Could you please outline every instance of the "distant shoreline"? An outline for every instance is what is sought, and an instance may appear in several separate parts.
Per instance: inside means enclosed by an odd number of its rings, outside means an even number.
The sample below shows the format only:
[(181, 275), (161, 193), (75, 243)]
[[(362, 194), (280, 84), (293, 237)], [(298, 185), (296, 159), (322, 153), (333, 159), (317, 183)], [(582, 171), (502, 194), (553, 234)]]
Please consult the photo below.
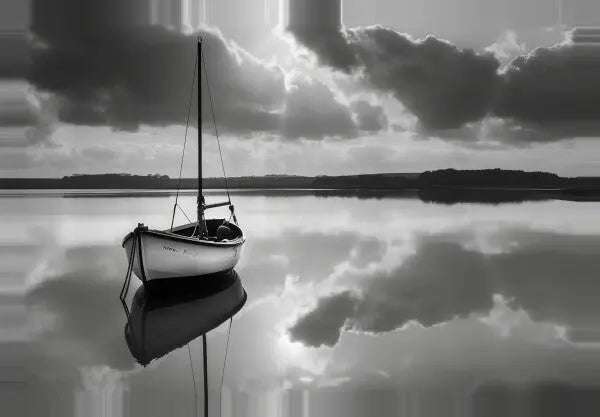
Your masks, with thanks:
[[(467, 203), (491, 205), (558, 200), (577, 202), (600, 202), (600, 191), (596, 190), (548, 189), (511, 189), (496, 187), (498, 188), (439, 188), (417, 189), (314, 189), (292, 188), (283, 189), (271, 188), (256, 188), (230, 189), (230, 195), (237, 196), (284, 197), (288, 198), (303, 197), (309, 196), (319, 198), (395, 199), (416, 199), (426, 203), (449, 205)], [(172, 197), (178, 192), (174, 189), (18, 189), (0, 189), (0, 198), (43, 198), (54, 197), (78, 199), (83, 198), (149, 198)], [(204, 194), (211, 200), (213, 194), (225, 194), (225, 189), (207, 189)], [(180, 196), (196, 196), (198, 190), (191, 189), (179, 191)]]
[[(578, 195), (600, 194), (600, 177), (563, 177), (550, 173), (494, 169), (482, 170), (461, 170), (448, 169), (419, 173), (398, 173), (337, 176), (294, 176), (278, 175), (235, 177), (226, 179), (228, 188), (242, 190), (341, 190), (358, 192), (363, 191), (401, 191), (416, 190), (425, 194), (498, 193), (524, 192), (533, 193), (543, 192), (564, 193)], [(125, 174), (101, 174), (99, 175), (76, 175), (60, 178), (0, 178), (0, 190), (175, 190), (196, 190), (199, 182), (194, 178), (184, 178), (180, 180), (159, 175), (140, 176)], [(223, 178), (204, 178), (203, 189), (214, 190), (227, 188)]]

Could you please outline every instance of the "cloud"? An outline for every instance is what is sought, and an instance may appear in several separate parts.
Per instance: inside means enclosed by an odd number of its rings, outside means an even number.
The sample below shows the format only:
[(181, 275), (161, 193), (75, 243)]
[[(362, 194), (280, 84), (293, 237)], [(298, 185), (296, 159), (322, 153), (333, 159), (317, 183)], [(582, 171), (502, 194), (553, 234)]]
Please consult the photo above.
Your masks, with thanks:
[(286, 100), (285, 115), (283, 126), (283, 136), (294, 138), (298, 137), (317, 138), (325, 136), (339, 136), (352, 137), (357, 135), (358, 129), (352, 118), (352, 114), (349, 108), (337, 101), (330, 89), (321, 82), (303, 79), (299, 79), (291, 88)]
[[(456, 128), (467, 122), (480, 119), (488, 113), (494, 92), (498, 82), (497, 70), (500, 62), (491, 54), (478, 54), (470, 50), (461, 50), (449, 43), (429, 36), (421, 40), (414, 40), (408, 36), (380, 26), (372, 26), (333, 33), (307, 41), (302, 33), (294, 32), (298, 39), (314, 50), (320, 58), (322, 62), (346, 71), (354, 71), (360, 68), (365, 82), (379, 90), (390, 92), (413, 113), (429, 128)], [(339, 56), (348, 55), (350, 50), (357, 61), (351, 65), (338, 65)], [(330, 41), (340, 36), (344, 38), (346, 42)]]
[[(262, 61), (214, 31), (204, 30), (196, 34), (186, 35), (155, 26), (141, 24), (144, 19), (134, 2), (92, 1), (81, 4), (73, 0), (61, 0), (52, 7), (42, 0), (34, 0), (32, 26), (35, 41), (31, 70), (23, 70), (34, 85), (55, 95), (57, 118), (66, 123), (109, 126), (126, 131), (137, 130), (140, 124), (158, 125), (185, 124), (194, 63), (196, 35), (204, 37), (207, 68), (218, 125), (224, 131), (249, 136), (259, 133), (291, 138), (321, 139), (327, 137), (355, 137), (388, 129), (389, 121), (383, 107), (355, 98), (350, 100), (314, 73), (313, 78), (292, 76), (275, 63)], [(327, 26), (296, 25), (290, 28), (297, 40), (316, 53), (321, 63), (354, 75), (367, 87), (394, 97), (417, 118), (421, 133), (455, 141), (465, 131), (464, 144), (491, 141), (513, 145), (536, 143), (600, 134), (600, 124), (595, 120), (593, 111), (600, 95), (598, 72), (600, 50), (564, 42), (555, 48), (541, 48), (526, 56), (515, 32), (508, 31), (482, 53), (459, 48), (448, 42), (431, 36), (416, 40), (407, 35), (379, 26), (340, 29), (338, 24)], [(503, 121), (494, 125), (493, 131), (470, 127), (478, 123), (486, 124), (489, 117)], [(204, 94), (204, 118), (207, 128), (212, 126), (208, 95)], [(192, 116), (196, 111), (196, 98), (192, 96)], [(506, 69), (500, 66), (518, 55)], [(33, 142), (44, 134), (30, 134)]]
[[(156, 27), (148, 27), (135, 30), (122, 28), (103, 33), (81, 33), (72, 41), (50, 35), (38, 34), (48, 45), (36, 49), (33, 69), (30, 80), (37, 88), (57, 94), (61, 99), (59, 115), (64, 122), (91, 125), (110, 125), (118, 129), (135, 130), (141, 124), (162, 125), (186, 123), (187, 106), (192, 90), (192, 83), (196, 46), (196, 36), (187, 36)], [(207, 74), (211, 82), (216, 114), (220, 126), (240, 131), (246, 124), (265, 130), (273, 129), (272, 113), (282, 106), (285, 95), (284, 74), (278, 67), (263, 63), (226, 41), (219, 33), (205, 31), (198, 34), (203, 37), (207, 66)], [(206, 120), (210, 116), (208, 94), (203, 94)], [(197, 101), (197, 97), (192, 97), (192, 122)]]
[(383, 91), (390, 91), (426, 126), (432, 128), (456, 128), (467, 122), (477, 120), (486, 115), (497, 84), (497, 70), (500, 63), (490, 54), (481, 55), (469, 50), (461, 50), (449, 43), (430, 36), (422, 40), (415, 41), (406, 36), (392, 30), (377, 26), (353, 30), (350, 42), (356, 49), (364, 64), (366, 81)]
[[(481, 53), (466, 49), (460, 49), (450, 43), (431, 36), (418, 40), (379, 25), (332, 31), (311, 37), (295, 28), (290, 28), (297, 39), (315, 52), (320, 62), (346, 72), (359, 74), (364, 82), (372, 88), (390, 93), (417, 117), (423, 132), (439, 132), (438, 137), (445, 138), (444, 131), (450, 131), (450, 139), (454, 140), (453, 134), (465, 126), (477, 122), (485, 123), (490, 116), (506, 121), (505, 129), (496, 129), (494, 139), (514, 145), (553, 141), (570, 138), (600, 136), (600, 124), (596, 119), (596, 110), (600, 102), (600, 47), (579, 45), (571, 41), (564, 41), (551, 48), (539, 48), (525, 55), (525, 45), (518, 42), (516, 32), (509, 31)], [(489, 140), (485, 130), (470, 133), (479, 141)], [(468, 136), (465, 142), (473, 142)], [(341, 58), (352, 56), (352, 60)], [(501, 62), (507, 66), (501, 69)]]
[(375, 132), (387, 129), (389, 125), (389, 122), (386, 114), (384, 110), (381, 106), (372, 104), (365, 100), (361, 100), (353, 103), (351, 107), (355, 113), (358, 127), (362, 130), (368, 132)]
[(525, 43), (519, 43), (516, 32), (510, 30), (505, 32), (499, 37), (495, 43), (484, 48), (485, 51), (493, 54), (500, 61), (504, 63), (508, 61), (509, 62), (521, 55), (525, 53), (526, 49)]
[(358, 281), (346, 276), (343, 280), (360, 282), (359, 288), (323, 296), (317, 303), (315, 308), (300, 318), (289, 330), (293, 338), (311, 346), (334, 345), (339, 341), (341, 329), (346, 329), (379, 333), (395, 330), (413, 321), (427, 327), (445, 323), (457, 317), (466, 317), (473, 314), (487, 315), (493, 306), (496, 293), (510, 301), (510, 308), (523, 310), (535, 321), (552, 323), (566, 327), (568, 331), (574, 334), (581, 330), (589, 334), (598, 334), (597, 317), (600, 311), (593, 295), (597, 293), (599, 285), (596, 279), (595, 261), (599, 255), (600, 242), (596, 236), (577, 236), (519, 231), (514, 231), (500, 238), (512, 242), (502, 252), (489, 254), (465, 248), (464, 244), (444, 235), (422, 237), (415, 253), (394, 269), (369, 273)]
[(500, 94), (494, 108), (494, 114), (523, 126), (523, 140), (555, 140), (567, 137), (596, 136), (600, 135), (600, 124), (597, 120), (597, 109), (600, 103), (600, 48), (594, 46), (588, 47), (565, 42), (551, 48), (538, 48), (527, 55), (523, 55), (515, 59), (506, 70)]
[(54, 146), (53, 135), (56, 118), (55, 111), (55, 104), (53, 100), (34, 93), (22, 81), (15, 80), (11, 81), (0, 81), (0, 92), (2, 96), (0, 103), (0, 147), (22, 147), (36, 145)]
[(315, 53), (321, 64), (345, 70), (350, 71), (359, 67), (360, 61), (357, 55), (357, 51), (348, 44), (347, 33), (342, 31), (334, 30), (316, 30), (306, 26), (302, 27), (292, 27), (288, 28), (299, 42), (309, 48)]
[(82, 4), (70, 0), (62, 0), (50, 7), (43, 0), (34, 0), (32, 30), (37, 40), (29, 79), (38, 89), (51, 92), (58, 97), (58, 115), (61, 121), (74, 124), (109, 126), (119, 130), (134, 131), (142, 124), (162, 126), (173, 124), (185, 124), (191, 92), (191, 122), (195, 124), (197, 109), (197, 91), (192, 85), (197, 36), (202, 36), (206, 67), (203, 73), (210, 81), (210, 96), (203, 76), (203, 112), (205, 128), (212, 128), (211, 97), (218, 125), (221, 130), (250, 136), (256, 132), (279, 134), (291, 138), (319, 139), (327, 136), (354, 137), (362, 130), (354, 121), (349, 104), (341, 102), (328, 87), (316, 80), (286, 80), (286, 72), (276, 64), (264, 62), (223, 37), (220, 32), (207, 29), (188, 35), (145, 24), (131, 25), (137, 18), (134, 3), (96, 0)]

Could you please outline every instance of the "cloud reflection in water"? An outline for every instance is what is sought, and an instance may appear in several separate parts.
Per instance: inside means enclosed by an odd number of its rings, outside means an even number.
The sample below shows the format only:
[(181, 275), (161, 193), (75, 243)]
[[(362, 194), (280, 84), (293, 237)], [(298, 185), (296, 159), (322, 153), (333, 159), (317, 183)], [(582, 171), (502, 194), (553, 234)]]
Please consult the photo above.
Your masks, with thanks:
[[(420, 238), (415, 253), (391, 271), (376, 271), (360, 278), (361, 288), (321, 297), (315, 308), (300, 319), (289, 331), (293, 338), (314, 346), (336, 344), (342, 328), (378, 333), (398, 329), (412, 321), (427, 327), (474, 314), (486, 315), (493, 306), (494, 293), (510, 301), (511, 308), (521, 308), (535, 320), (551, 322), (576, 329), (598, 325), (595, 319), (600, 316), (600, 308), (594, 296), (600, 288), (596, 275), (596, 262), (600, 253), (600, 237), (577, 236), (516, 230), (503, 236), (511, 243), (502, 253), (490, 254), (465, 248), (460, 242), (451, 242), (448, 235), (428, 235)], [(332, 316), (337, 318), (338, 326), (332, 326), (325, 334), (322, 323), (331, 322)]]

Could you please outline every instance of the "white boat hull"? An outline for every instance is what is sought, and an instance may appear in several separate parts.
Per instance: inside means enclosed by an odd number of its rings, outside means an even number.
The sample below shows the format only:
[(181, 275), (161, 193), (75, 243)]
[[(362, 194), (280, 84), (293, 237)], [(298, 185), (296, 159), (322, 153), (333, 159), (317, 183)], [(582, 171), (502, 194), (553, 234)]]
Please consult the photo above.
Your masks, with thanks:
[[(158, 280), (188, 277), (200, 277), (206, 275), (215, 274), (233, 269), (239, 260), (244, 239), (237, 239), (232, 242), (222, 242), (200, 241), (198, 239), (182, 237), (171, 233), (152, 230), (142, 230), (131, 234), (126, 237), (123, 243), (129, 263), (133, 255), (133, 273), (145, 283)], [(137, 238), (136, 247), (132, 247)]]

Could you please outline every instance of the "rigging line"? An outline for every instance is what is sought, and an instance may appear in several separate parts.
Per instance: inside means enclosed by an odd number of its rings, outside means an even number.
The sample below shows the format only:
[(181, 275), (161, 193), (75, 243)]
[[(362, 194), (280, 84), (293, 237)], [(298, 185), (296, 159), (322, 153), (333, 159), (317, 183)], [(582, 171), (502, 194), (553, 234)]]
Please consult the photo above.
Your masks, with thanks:
[(176, 208), (180, 208), (179, 209), (186, 218), (187, 219), (189, 223), (193, 223), (186, 213), (185, 212), (181, 207), (181, 206), (177, 204), (176, 207)]
[(197, 228), (198, 228), (198, 224), (197, 222), (193, 222), (182, 208), (181, 206), (177, 204), (174, 208), (175, 211), (175, 208), (179, 208), (179, 209), (188, 221), (190, 223), (196, 223), (196, 226), (195, 226), (191, 235), (192, 237), (195, 236)]
[(190, 120), (191, 109), (193, 96), (194, 86), (196, 82), (196, 76), (198, 65), (198, 55), (196, 51), (196, 56), (194, 68), (192, 84), (189, 98), (187, 114), (186, 126), (184, 140), (183, 149), (180, 164), (179, 174), (177, 186), (176, 197), (173, 212), (171, 226), (171, 230), (172, 232), (175, 217), (176, 207), (178, 203), (178, 199), (180, 192), (182, 173), (188, 133)]
[(222, 154), (219, 136), (213, 103), (210, 85), (207, 72), (205, 59), (203, 53), (201, 53), (201, 58), (204, 71), (203, 71), (206, 80), (209, 99), (214, 128), (218, 146), (223, 174), (225, 183), (225, 186), (228, 198), (229, 203), (231, 204), (231, 200), (228, 185), (228, 181)]
[(219, 397), (220, 395), (219, 408), (219, 414), (221, 417), (222, 413), (222, 392), (223, 388), (224, 376), (227, 360), (229, 344), (233, 317), (231, 317), (229, 321), (229, 325), (227, 338), (226, 345), (225, 353), (222, 370), (220, 384)]
[(187, 345), (190, 366), (194, 388), (194, 417), (198, 417), (197, 406), (198, 401), (197, 398), (197, 389), (196, 385), (195, 376), (192, 358), (189, 343)]

